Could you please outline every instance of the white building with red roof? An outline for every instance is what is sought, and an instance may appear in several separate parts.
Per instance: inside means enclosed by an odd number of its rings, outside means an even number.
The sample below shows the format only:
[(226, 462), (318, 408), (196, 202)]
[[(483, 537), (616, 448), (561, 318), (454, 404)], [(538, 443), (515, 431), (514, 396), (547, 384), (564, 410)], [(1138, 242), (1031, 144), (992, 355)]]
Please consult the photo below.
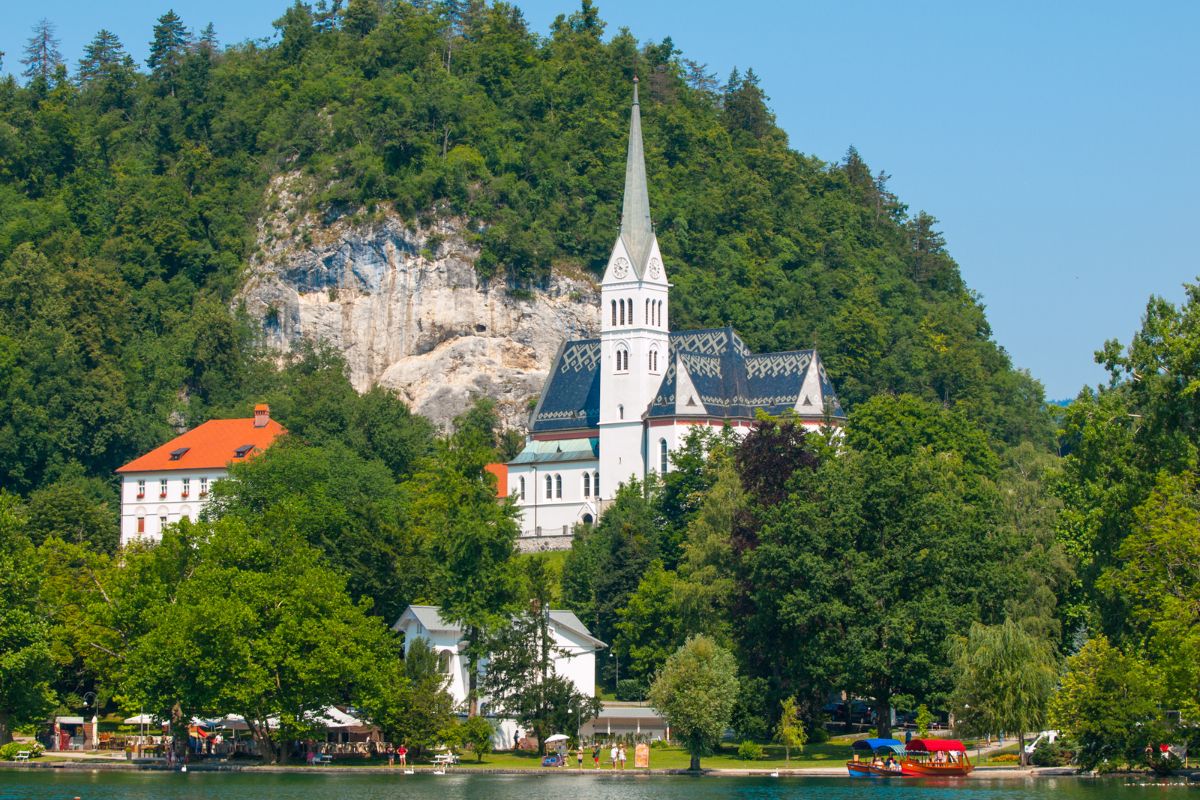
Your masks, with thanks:
[(138, 539), (160, 541), (164, 527), (183, 518), (196, 519), (207, 500), (212, 483), (227, 476), (231, 464), (239, 463), (264, 450), (286, 431), (279, 423), (271, 419), (268, 405), (260, 404), (255, 409), (253, 418), (209, 420), (116, 470), (121, 476), (121, 546)]

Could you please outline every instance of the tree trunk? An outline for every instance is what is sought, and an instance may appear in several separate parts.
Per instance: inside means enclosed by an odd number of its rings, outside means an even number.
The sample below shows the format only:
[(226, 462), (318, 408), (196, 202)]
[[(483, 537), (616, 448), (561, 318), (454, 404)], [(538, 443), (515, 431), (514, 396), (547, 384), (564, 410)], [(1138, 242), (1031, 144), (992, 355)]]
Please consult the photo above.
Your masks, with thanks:
[(690, 760), (689, 770), (698, 772), (700, 769), (700, 757), (696, 754), (692, 754)]
[(258, 722), (250, 723), (248, 718), (243, 717), (247, 720), (253, 738), (256, 744), (260, 756), (265, 764), (275, 764), (279, 761), (274, 742), (271, 740), (269, 724), (265, 723), (259, 724)]
[(875, 709), (877, 717), (877, 736), (880, 738), (891, 738), (891, 710), (890, 701), (885, 693), (878, 693), (875, 705)]
[(1025, 746), (1025, 731), (1022, 729), (1018, 736), (1019, 744), (1019, 762), (1021, 766), (1027, 766), (1027, 756)]
[(7, 712), (0, 712), (0, 746), (4, 745), (12, 741), (12, 735), (10, 721), (10, 714)]

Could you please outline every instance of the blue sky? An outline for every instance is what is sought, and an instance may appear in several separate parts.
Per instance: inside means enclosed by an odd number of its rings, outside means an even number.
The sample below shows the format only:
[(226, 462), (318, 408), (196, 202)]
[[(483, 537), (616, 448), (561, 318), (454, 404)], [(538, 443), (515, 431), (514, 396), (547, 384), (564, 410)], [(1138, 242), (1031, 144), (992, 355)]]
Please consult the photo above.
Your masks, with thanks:
[[(982, 296), (997, 340), (1057, 398), (1073, 396), (1082, 385), (1105, 380), (1091, 354), (1108, 338), (1130, 339), (1150, 294), (1182, 299), (1181, 284), (1200, 275), (1196, 242), (1200, 219), (1200, 2), (883, 2), (840, 1), (731, 3), (708, 0), (597, 0), (610, 34), (627, 26), (643, 41), (671, 36), (683, 53), (724, 77), (733, 66), (754, 68), (793, 147), (832, 161), (853, 143), (872, 167), (892, 174), (891, 188), (912, 208), (936, 215), (968, 284)], [(64, 54), (73, 68), (85, 43), (102, 26), (117, 32), (136, 59), (144, 59), (154, 19), (171, 5), (193, 29), (212, 21), (223, 43), (270, 36), (287, 0), (127, 0), (104, 4), (65, 0), (46, 0), (7, 7), (0, 39), (7, 71), (15, 71), (30, 27), (43, 16), (57, 24)], [(519, 1), (534, 30), (545, 34), (553, 17), (579, 7), (568, 0)]]

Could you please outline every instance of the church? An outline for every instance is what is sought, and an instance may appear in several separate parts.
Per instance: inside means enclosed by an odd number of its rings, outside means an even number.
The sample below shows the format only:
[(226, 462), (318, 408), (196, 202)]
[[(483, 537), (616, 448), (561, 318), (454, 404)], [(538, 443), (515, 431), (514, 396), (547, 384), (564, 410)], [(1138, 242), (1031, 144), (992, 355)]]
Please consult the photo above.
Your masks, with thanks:
[(501, 494), (513, 496), (521, 512), (522, 546), (529, 549), (568, 548), (575, 525), (595, 523), (622, 483), (670, 471), (670, 452), (681, 444), (693, 425), (749, 429), (759, 409), (773, 415), (792, 413), (807, 427), (840, 426), (846, 418), (815, 349), (754, 355), (731, 327), (671, 332), (669, 310), (670, 285), (651, 219), (636, 77), (630, 121), (621, 227), (601, 283), (600, 338), (564, 341), (556, 355), (531, 419), (525, 449), (498, 471)]

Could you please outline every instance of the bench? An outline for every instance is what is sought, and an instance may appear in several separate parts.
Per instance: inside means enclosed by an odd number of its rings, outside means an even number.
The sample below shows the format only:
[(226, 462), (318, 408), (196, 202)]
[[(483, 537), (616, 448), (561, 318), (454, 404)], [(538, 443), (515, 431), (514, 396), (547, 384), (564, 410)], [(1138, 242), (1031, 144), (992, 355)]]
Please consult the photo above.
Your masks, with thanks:
[(313, 761), (313, 765), (329, 765), (333, 763), (333, 755), (324, 753), (315, 755)]
[(26, 750), (22, 750), (17, 753), (15, 760), (19, 762), (22, 761), (29, 761), (32, 755), (32, 751)]

